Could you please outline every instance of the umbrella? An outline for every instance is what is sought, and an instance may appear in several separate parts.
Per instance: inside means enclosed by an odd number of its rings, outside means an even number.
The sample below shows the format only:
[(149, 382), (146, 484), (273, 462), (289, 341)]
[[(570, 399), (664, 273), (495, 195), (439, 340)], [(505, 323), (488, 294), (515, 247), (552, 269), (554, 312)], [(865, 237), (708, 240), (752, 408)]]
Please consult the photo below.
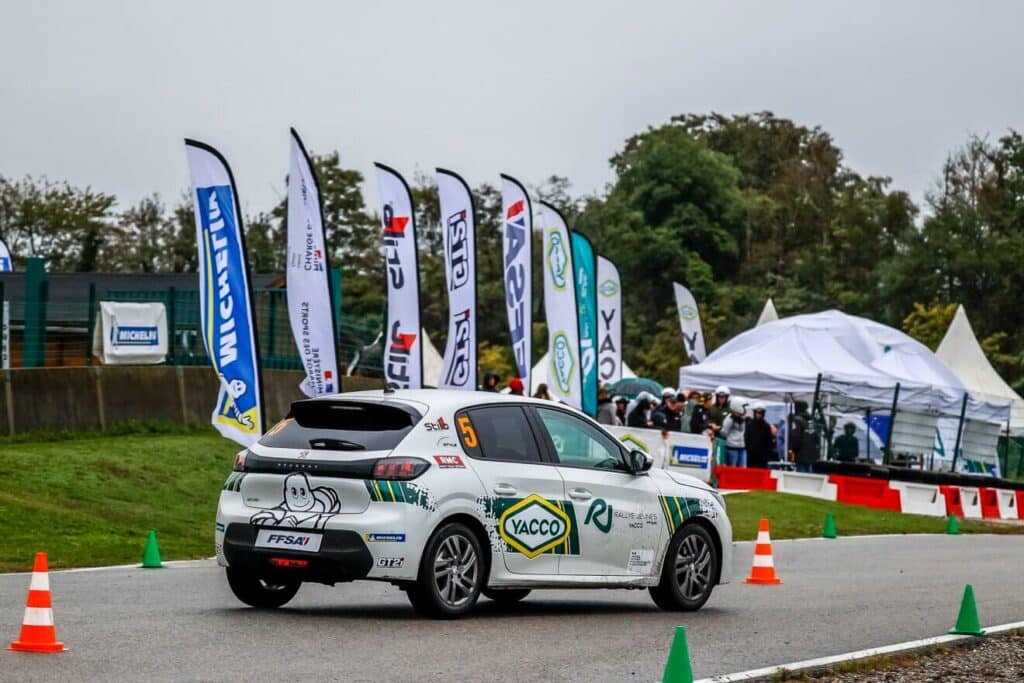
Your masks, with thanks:
[(623, 379), (607, 386), (610, 395), (620, 395), (624, 397), (628, 400), (632, 400), (642, 391), (647, 391), (656, 397), (660, 397), (664, 386), (652, 379), (637, 377)]

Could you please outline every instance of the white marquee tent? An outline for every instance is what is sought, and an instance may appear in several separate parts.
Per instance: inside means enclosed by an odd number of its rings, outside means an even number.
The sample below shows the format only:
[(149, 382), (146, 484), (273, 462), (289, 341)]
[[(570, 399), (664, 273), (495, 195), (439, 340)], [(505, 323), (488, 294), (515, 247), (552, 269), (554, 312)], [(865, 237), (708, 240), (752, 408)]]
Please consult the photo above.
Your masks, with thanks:
[[(900, 384), (899, 403), (901, 407), (934, 414), (958, 415), (966, 388), (949, 367), (926, 347), (898, 330), (866, 319), (831, 310), (815, 314), (794, 316), (763, 324), (735, 337), (712, 353), (701, 364), (680, 367), (680, 386), (707, 390), (723, 383), (739, 394), (771, 400), (810, 399), (821, 375), (821, 389), (834, 403), (850, 406), (885, 406), (891, 403), (896, 383)], [(967, 416), (981, 420), (1004, 421), (1010, 409), (1006, 402), (1000, 405), (971, 399)]]
[(986, 357), (974, 333), (963, 307), (959, 305), (949, 327), (935, 354), (948, 365), (975, 399), (997, 403), (1011, 402), (1010, 431), (1014, 434), (1024, 433), (1024, 399), (1005, 382), (994, 369)]
[(772, 299), (769, 297), (766, 302), (758, 319), (755, 326), (760, 326), (767, 323), (779, 320), (779, 318)]

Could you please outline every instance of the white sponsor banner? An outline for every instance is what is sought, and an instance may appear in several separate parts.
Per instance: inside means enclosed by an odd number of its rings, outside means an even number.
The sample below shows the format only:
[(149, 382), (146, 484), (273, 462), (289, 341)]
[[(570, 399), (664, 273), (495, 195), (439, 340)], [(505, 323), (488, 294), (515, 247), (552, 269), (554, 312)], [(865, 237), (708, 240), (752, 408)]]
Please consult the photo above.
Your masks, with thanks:
[(540, 215), (543, 234), (544, 297), (548, 337), (548, 387), (552, 397), (578, 409), (582, 407), (582, 375), (579, 358), (579, 339), (575, 281), (569, 232), (564, 219), (554, 207), (542, 202)]
[(10, 310), (8, 301), (2, 301), (0, 304), (0, 369), (10, 369)]
[(511, 338), (517, 373), (527, 390), (531, 387), (532, 325), (532, 214), (530, 201), (527, 192), (519, 182), (508, 176), (502, 174), (502, 237), (505, 298)]
[(0, 272), (9, 272), (13, 271), (13, 260), (9, 249), (3, 240), (0, 238)]
[(94, 330), (94, 348), (100, 350), (102, 362), (107, 365), (122, 364), (157, 364), (165, 361), (168, 350), (168, 330), (165, 305), (161, 303), (133, 303), (100, 301), (100, 323)]
[(387, 296), (387, 315), (384, 339), (383, 363), (386, 382), (390, 388), (420, 389), (423, 383), (423, 373), (418, 264), (416, 233), (411, 194), (403, 178), (393, 169), (378, 163), (376, 167), (381, 206), (381, 217), (383, 234)]
[(617, 267), (608, 259), (599, 255), (597, 259), (598, 348), (598, 378), (606, 384), (619, 381), (622, 377), (622, 327), (621, 284)]
[(197, 238), (201, 328), (204, 344), (220, 383), (219, 395), (210, 420), (220, 434), (244, 446), (250, 445), (259, 439), (265, 423), (256, 330), (240, 206), (233, 178), (226, 161), (213, 147), (191, 140), (186, 140), (186, 150), (192, 185)]
[(319, 187), (304, 147), (296, 131), (291, 129), (290, 167), (288, 179), (286, 290), (290, 324), (295, 342), (307, 375), (300, 384), (301, 391), (309, 397), (338, 392), (338, 372), (336, 356), (334, 310), (330, 291), (329, 264), (326, 247)]
[(678, 313), (686, 352), (691, 364), (695, 364), (703, 361), (706, 355), (704, 338), (701, 326), (698, 308), (693, 295), (687, 288), (678, 283), (673, 283)]
[(451, 171), (437, 168), (437, 176), (448, 302), (449, 327), (439, 388), (477, 390), (477, 337), (475, 219), (470, 189), (463, 179)]
[(604, 427), (615, 436), (631, 450), (641, 450), (652, 456), (655, 468), (663, 468), (693, 476), (703, 481), (710, 481), (713, 463), (713, 443), (706, 435), (677, 432), (661, 432), (653, 429), (606, 426)]

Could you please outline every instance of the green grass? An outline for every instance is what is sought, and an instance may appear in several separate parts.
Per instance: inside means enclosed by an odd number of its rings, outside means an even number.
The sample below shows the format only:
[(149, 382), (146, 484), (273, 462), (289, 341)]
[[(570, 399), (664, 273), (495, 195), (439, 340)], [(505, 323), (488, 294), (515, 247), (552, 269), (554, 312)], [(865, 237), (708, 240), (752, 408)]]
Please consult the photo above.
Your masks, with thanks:
[(47, 551), (51, 567), (76, 567), (140, 562), (147, 530), (156, 529), (164, 560), (212, 556), (215, 508), (220, 488), (228, 473), (238, 447), (207, 428), (200, 433), (182, 434), (145, 433), (116, 436), (89, 435), (85, 438), (70, 438), (64, 435), (32, 443), (16, 439), (0, 439), (0, 571), (30, 571), (35, 551)]
[[(833, 512), (839, 535), (945, 533), (946, 519), (901, 513), (833, 502), (803, 496), (765, 491), (753, 491), (725, 496), (728, 512), (733, 527), (734, 541), (755, 540), (761, 517), (769, 519), (772, 539), (815, 537), (821, 536), (826, 513)], [(962, 520), (960, 525), (962, 533), (1024, 534), (1024, 524), (1001, 524), (969, 520)]]

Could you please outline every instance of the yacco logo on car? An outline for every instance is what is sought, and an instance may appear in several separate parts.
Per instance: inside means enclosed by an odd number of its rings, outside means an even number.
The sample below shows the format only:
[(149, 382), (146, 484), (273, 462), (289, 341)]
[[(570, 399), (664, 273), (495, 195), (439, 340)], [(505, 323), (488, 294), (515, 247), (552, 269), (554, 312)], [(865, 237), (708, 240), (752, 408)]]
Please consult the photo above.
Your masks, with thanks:
[(452, 468), (464, 468), (465, 464), (459, 455), (434, 455), (433, 457), (439, 468), (443, 469)]
[(406, 533), (368, 533), (363, 536), (366, 542), (385, 542), (404, 543), (406, 540)]
[(554, 377), (562, 393), (567, 395), (571, 390), (571, 384), (575, 369), (575, 359), (567, 337), (564, 332), (556, 332), (554, 339), (553, 347), (554, 353), (551, 360)]
[(698, 447), (677, 445), (672, 448), (671, 464), (682, 466), (692, 466), (704, 468), (708, 465), (710, 454), (710, 449), (706, 447)]
[(449, 370), (446, 382), (451, 385), (458, 386), (464, 386), (470, 378), (470, 310), (466, 309), (453, 315), (454, 325), (455, 349), (452, 365)]
[(558, 507), (537, 494), (533, 494), (508, 508), (500, 517), (498, 527), (500, 536), (514, 549), (531, 559), (560, 544), (569, 536), (572, 524), (570, 518)]
[(444, 417), (439, 417), (436, 422), (426, 422), (425, 427), (426, 431), (448, 431), (450, 428), (447, 422), (442, 418)]
[(563, 290), (566, 286), (567, 282), (566, 275), (569, 259), (567, 248), (563, 243), (561, 233), (557, 230), (552, 230), (548, 232), (550, 245), (547, 255), (547, 264), (552, 277), (552, 281), (556, 290)]
[(453, 291), (460, 288), (468, 283), (469, 269), (468, 227), (466, 210), (463, 210), (451, 215), (447, 219), (448, 240), (447, 245), (448, 251), (446, 255), (450, 271), (450, 290)]
[(646, 453), (650, 453), (650, 449), (647, 443), (630, 433), (619, 436), (619, 440), (631, 448), (635, 448), (641, 450)]

